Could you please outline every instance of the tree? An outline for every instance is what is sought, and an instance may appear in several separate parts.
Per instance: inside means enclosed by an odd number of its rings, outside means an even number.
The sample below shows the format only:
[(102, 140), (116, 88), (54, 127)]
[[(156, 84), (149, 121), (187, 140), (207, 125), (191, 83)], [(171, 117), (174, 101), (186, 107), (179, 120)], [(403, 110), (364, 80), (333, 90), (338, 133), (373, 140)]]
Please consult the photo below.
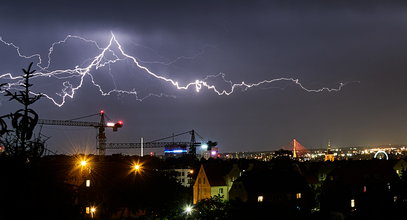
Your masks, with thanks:
[(222, 201), (222, 196), (217, 195), (207, 199), (202, 200), (195, 205), (192, 218), (197, 219), (218, 219), (216, 220), (228, 219), (228, 217), (229, 203), (227, 202)]
[[(33, 77), (36, 70), (31, 70), (33, 62), (32, 64), (31, 62), (27, 69), (22, 69), (24, 74), (20, 83), (23, 88), (19, 91), (14, 93), (7, 89), (5, 91), (5, 96), (10, 97), (9, 101), (14, 100), (22, 104), (25, 108), (17, 110), (15, 113), (11, 113), (6, 115), (0, 116), (0, 144), (5, 147), (6, 155), (15, 156), (23, 158), (27, 158), (38, 157), (42, 155), (44, 151), (44, 142), (37, 138), (32, 139), (34, 129), (38, 121), (38, 114), (32, 109), (28, 107), (39, 100), (42, 95), (38, 94), (31, 95), (30, 87), (33, 85), (29, 83), (30, 78)], [(13, 130), (9, 130), (6, 122), (2, 119), (6, 118), (10, 119)], [(2, 83), (0, 88), (7, 84)]]

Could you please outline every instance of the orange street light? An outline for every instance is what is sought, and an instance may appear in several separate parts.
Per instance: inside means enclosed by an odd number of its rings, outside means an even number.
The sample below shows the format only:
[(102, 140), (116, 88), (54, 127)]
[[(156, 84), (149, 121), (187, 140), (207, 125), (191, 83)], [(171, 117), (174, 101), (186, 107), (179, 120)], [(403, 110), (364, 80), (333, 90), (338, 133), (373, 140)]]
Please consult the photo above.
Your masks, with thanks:
[(81, 160), (80, 163), (81, 166), (84, 167), (87, 165), (87, 161), (85, 160)]
[(133, 170), (135, 174), (142, 172), (143, 168), (142, 164), (138, 162), (136, 162), (132, 164), (132, 172)]
[(91, 218), (94, 218), (94, 216), (96, 212), (96, 207), (92, 206), (90, 209)]
[(76, 156), (75, 161), (76, 159), (76, 169), (80, 169), (78, 170), (82, 173), (81, 174), (84, 172), (88, 172), (90, 175), (91, 171), (91, 158), (86, 156), (87, 155), (78, 155), (80, 156)]

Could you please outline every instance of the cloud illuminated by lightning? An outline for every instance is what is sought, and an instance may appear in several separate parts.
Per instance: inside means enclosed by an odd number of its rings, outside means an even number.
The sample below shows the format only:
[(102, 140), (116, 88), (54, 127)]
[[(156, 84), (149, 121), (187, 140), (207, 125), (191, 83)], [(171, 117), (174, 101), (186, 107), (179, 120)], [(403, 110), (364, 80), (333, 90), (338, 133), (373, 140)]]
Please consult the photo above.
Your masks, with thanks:
[[(259, 82), (251, 83), (243, 82), (235, 83), (227, 79), (224, 73), (207, 76), (201, 79), (197, 79), (189, 83), (181, 84), (175, 80), (164, 76), (152, 71), (141, 63), (156, 63), (169, 65), (183, 58), (195, 58), (193, 57), (180, 57), (173, 61), (165, 63), (161, 62), (149, 62), (143, 61), (127, 53), (119, 42), (113, 32), (106, 47), (102, 47), (95, 41), (87, 39), (77, 36), (69, 35), (64, 39), (60, 41), (54, 42), (48, 50), (47, 58), (47, 62), (44, 66), (43, 60), (39, 54), (27, 55), (22, 54), (19, 47), (12, 43), (7, 42), (0, 37), (0, 42), (7, 46), (15, 49), (19, 58), (30, 59), (38, 59), (36, 65), (39, 69), (35, 74), (33, 78), (52, 77), (60, 80), (64, 80), (62, 90), (56, 94), (61, 98), (59, 102), (49, 94), (42, 94), (59, 107), (63, 106), (68, 98), (73, 99), (77, 91), (84, 85), (86, 76), (88, 76), (92, 84), (99, 89), (101, 95), (105, 96), (113, 94), (125, 94), (134, 95), (136, 99), (141, 101), (151, 96), (162, 97), (175, 97), (164, 93), (156, 94), (151, 93), (143, 97), (139, 97), (135, 89), (130, 90), (114, 89), (105, 92), (102, 86), (95, 81), (94, 76), (92, 72), (101, 68), (108, 66), (110, 71), (110, 65), (125, 60), (129, 61), (146, 74), (153, 77), (157, 80), (161, 81), (170, 85), (177, 90), (187, 90), (192, 89), (199, 93), (203, 88), (212, 91), (218, 95), (224, 95), (228, 96), (234, 93), (238, 89), (244, 90), (281, 81), (285, 81), (293, 83), (306, 92), (336, 92), (341, 90), (345, 84), (340, 82), (338, 88), (328, 88), (310, 89), (303, 86), (298, 79), (287, 77), (264, 80)], [(97, 55), (72, 68), (50, 70), (54, 50), (56, 46), (66, 43), (70, 39), (76, 39), (93, 45), (99, 52)], [(0, 79), (7, 82), (5, 89), (18, 89), (17, 85), (21, 85), (22, 76), (14, 76), (10, 73), (5, 73), (0, 75)], [(228, 85), (229, 89), (220, 89), (207, 81), (212, 78), (220, 78)], [(79, 79), (78, 85), (74, 85), (67, 79)]]

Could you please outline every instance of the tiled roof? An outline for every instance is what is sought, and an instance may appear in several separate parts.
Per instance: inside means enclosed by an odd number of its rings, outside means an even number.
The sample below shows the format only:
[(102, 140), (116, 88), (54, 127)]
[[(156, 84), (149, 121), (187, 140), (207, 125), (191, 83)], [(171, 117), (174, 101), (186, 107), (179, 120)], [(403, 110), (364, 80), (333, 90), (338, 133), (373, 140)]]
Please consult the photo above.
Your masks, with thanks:
[(225, 186), (226, 184), (225, 178), (232, 168), (233, 164), (228, 164), (216, 162), (208, 162), (204, 164), (203, 163), (204, 170), (207, 177), (210, 185), (213, 186)]

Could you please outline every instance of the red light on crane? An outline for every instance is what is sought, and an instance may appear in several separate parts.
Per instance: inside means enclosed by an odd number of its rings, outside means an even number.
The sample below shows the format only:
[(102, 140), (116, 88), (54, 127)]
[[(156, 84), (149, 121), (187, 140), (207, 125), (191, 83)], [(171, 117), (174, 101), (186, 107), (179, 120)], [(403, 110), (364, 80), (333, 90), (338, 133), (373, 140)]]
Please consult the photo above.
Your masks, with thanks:
[(100, 114), (104, 114), (106, 112), (104, 110), (100, 110)]
[(118, 122), (114, 124), (113, 129), (114, 132), (118, 130), (118, 128), (124, 127), (123, 126), (123, 121), (119, 120), (121, 121), (118, 121)]

